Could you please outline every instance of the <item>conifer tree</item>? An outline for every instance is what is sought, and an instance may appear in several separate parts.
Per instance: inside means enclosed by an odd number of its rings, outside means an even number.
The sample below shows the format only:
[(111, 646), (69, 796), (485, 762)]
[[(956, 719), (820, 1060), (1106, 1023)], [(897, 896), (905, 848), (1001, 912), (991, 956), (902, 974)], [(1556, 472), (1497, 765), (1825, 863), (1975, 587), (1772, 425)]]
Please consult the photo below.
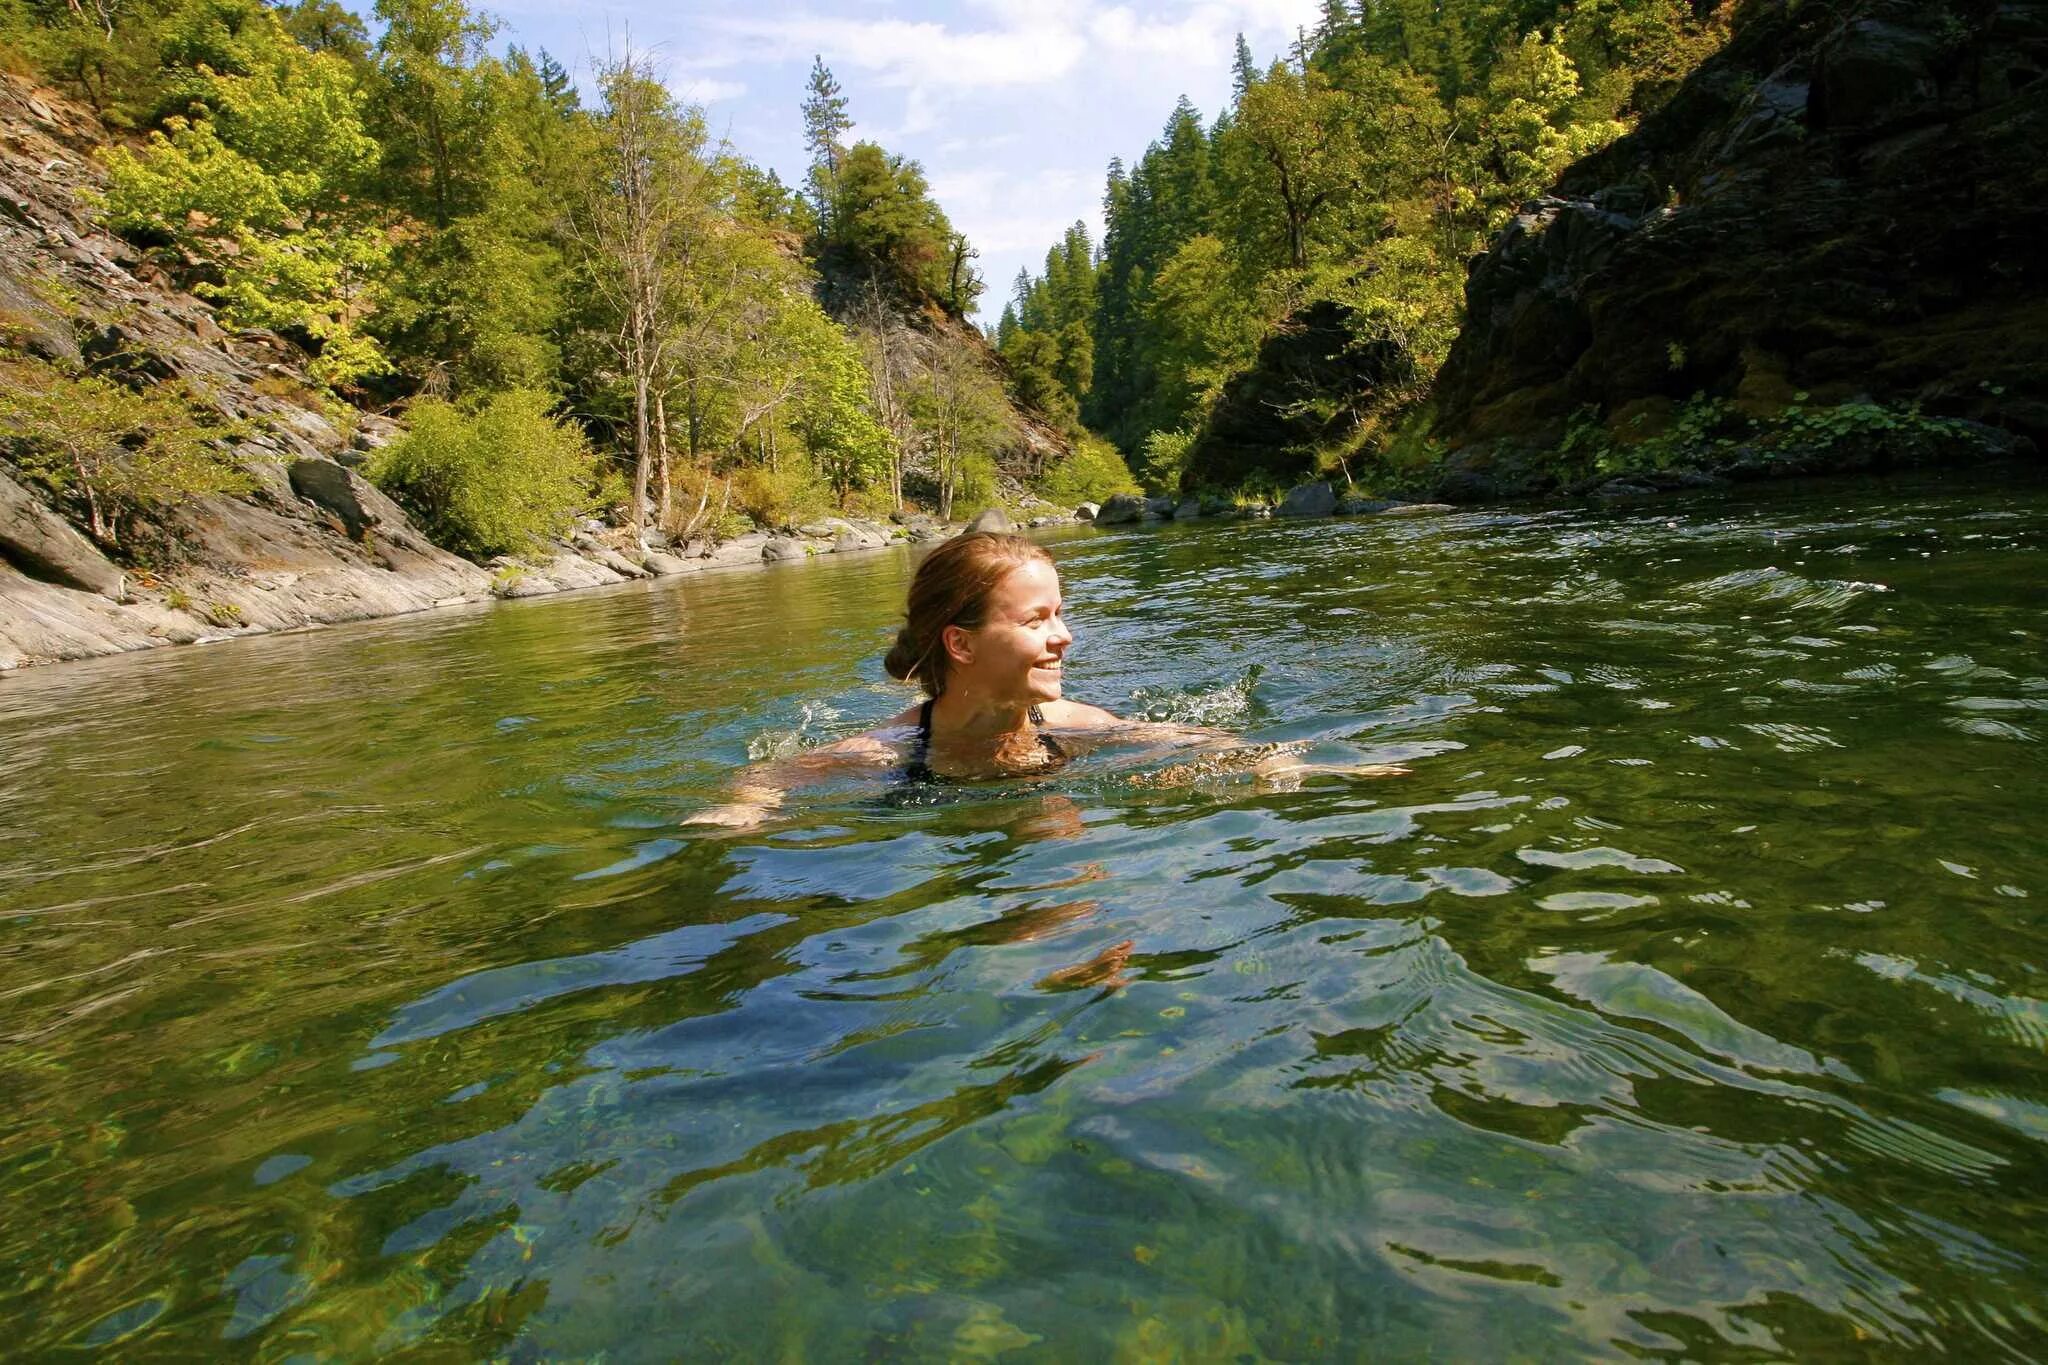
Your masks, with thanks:
[(844, 140), (853, 125), (847, 111), (849, 101), (819, 54), (815, 58), (807, 83), (807, 94), (802, 106), (806, 145), (812, 156), (810, 176), (814, 198), (821, 219), (828, 217), (847, 149)]

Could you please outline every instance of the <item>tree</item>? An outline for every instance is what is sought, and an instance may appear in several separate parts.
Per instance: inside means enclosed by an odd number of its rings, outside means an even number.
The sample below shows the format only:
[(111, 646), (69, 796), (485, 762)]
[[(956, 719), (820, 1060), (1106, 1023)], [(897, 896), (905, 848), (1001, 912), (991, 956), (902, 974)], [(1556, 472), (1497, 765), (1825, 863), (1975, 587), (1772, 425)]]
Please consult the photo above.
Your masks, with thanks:
[(180, 68), (171, 75), (169, 98), (185, 112), (169, 115), (140, 152), (116, 146), (101, 153), (108, 170), (105, 218), (116, 231), (172, 243), (219, 264), (220, 283), (199, 283), (197, 291), (219, 301), (232, 325), (275, 328), (296, 336), (315, 352), (312, 371), (321, 382), (342, 386), (389, 368), (380, 347), (360, 330), (361, 319), (373, 306), (390, 245), (359, 197), (379, 150), (364, 128), (362, 99), (347, 63), (330, 53), (310, 53), (290, 37), (275, 14), (231, 5), (237, 25), (208, 31), (204, 49), (170, 43), (171, 51), (196, 52), (219, 64)]
[(198, 495), (244, 491), (253, 485), (234, 459), (228, 444), (241, 428), (225, 423), (181, 383), (155, 384), (138, 393), (100, 376), (68, 374), (57, 366), (36, 360), (0, 360), (0, 431), (9, 436), (20, 470), (56, 493), (75, 493), (84, 505), (88, 528), (96, 541), (117, 546), (123, 520), (148, 507), (172, 505)]
[(915, 361), (911, 333), (872, 281), (850, 311), (850, 324), (869, 378), (870, 405), (887, 438), (887, 487), (892, 508), (902, 506), (904, 457), (916, 433), (909, 397)]
[(379, 91), (374, 107), (378, 114), (386, 174), (393, 179), (394, 196), (439, 228), (479, 206), (478, 176), (491, 117), (485, 74), (486, 45), (496, 29), (493, 21), (471, 12), (463, 0), (376, 0), (375, 13), (385, 26), (376, 48)]
[(934, 354), (910, 400), (926, 434), (933, 475), (939, 491), (939, 517), (950, 521), (956, 502), (984, 498), (992, 493), (996, 455), (1009, 436), (1008, 407), (1000, 387), (965, 348), (943, 347)]
[(841, 162), (824, 228), (825, 263), (830, 271), (863, 287), (869, 281), (907, 299), (935, 302), (960, 317), (980, 291), (980, 280), (966, 263), (971, 258), (964, 238), (957, 235), (940, 207), (930, 197), (922, 169), (916, 162), (888, 153), (872, 142), (859, 142), (847, 151)]
[(576, 515), (590, 504), (597, 461), (581, 429), (551, 414), (552, 399), (541, 391), (517, 389), (496, 393), (480, 403), (460, 406), (436, 399), (423, 399), (408, 410), (408, 432), (378, 452), (364, 472), (376, 483), (410, 505), (438, 541), (478, 557), (532, 550), (541, 540), (565, 533)]
[[(686, 237), (701, 231), (702, 195), (709, 170), (700, 153), (705, 138), (701, 119), (679, 110), (647, 60), (629, 55), (601, 66), (596, 172), (585, 187), (578, 223), (588, 278), (608, 303), (613, 322), (611, 346), (631, 395), (633, 473), (629, 488), (629, 519), (636, 537), (645, 530), (657, 432), (655, 405), (671, 358), (663, 320), (674, 284), (675, 262)], [(665, 421), (658, 431), (665, 442)]]
[(832, 207), (841, 166), (846, 153), (845, 136), (853, 126), (847, 111), (848, 99), (818, 54), (808, 79), (807, 93), (802, 109), (806, 144), (812, 155), (810, 175), (815, 202), (820, 216), (827, 217)]

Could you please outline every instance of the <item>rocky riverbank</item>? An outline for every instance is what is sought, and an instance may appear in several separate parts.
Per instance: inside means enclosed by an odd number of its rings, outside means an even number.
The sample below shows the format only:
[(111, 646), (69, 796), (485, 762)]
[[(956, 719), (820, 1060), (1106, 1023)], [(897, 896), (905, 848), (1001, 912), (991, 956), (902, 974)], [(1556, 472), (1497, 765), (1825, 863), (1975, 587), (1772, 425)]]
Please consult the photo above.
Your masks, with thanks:
[[(520, 598), (647, 578), (756, 566), (937, 538), (955, 531), (925, 516), (881, 523), (834, 518), (715, 541), (642, 540), (593, 520), (532, 555), (477, 565), (432, 544), (399, 506), (357, 472), (372, 452), (398, 434), (398, 424), (322, 398), (307, 380), (304, 351), (271, 332), (226, 330), (210, 304), (181, 289), (144, 252), (97, 227), (89, 206), (105, 178), (93, 154), (108, 134), (88, 113), (16, 76), (0, 72), (0, 350), (128, 382), (138, 388), (175, 382), (233, 426), (235, 461), (251, 484), (244, 493), (197, 497), (152, 511), (124, 528), (118, 560), (81, 531), (80, 510), (12, 465), (0, 445), (0, 670), (175, 644), (395, 615), (493, 598)], [(1074, 519), (1061, 509), (1028, 510), (1034, 524)]]

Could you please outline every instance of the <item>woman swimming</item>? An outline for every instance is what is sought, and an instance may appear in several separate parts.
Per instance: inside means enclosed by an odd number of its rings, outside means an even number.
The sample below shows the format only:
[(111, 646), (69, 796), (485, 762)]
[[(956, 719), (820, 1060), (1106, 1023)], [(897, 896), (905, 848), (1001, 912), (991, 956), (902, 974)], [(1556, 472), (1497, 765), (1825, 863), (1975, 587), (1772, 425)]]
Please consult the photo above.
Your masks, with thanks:
[[(734, 801), (691, 815), (683, 823), (747, 827), (758, 823), (781, 805), (788, 787), (853, 770), (897, 767), (907, 781), (987, 779), (1049, 772), (1102, 738), (1210, 746), (1234, 740), (1222, 731), (1125, 721), (1106, 709), (1062, 697), (1063, 663), (1073, 637), (1065, 624), (1059, 577), (1046, 550), (1021, 536), (971, 532), (940, 544), (918, 566), (908, 597), (906, 621), (883, 664), (890, 677), (919, 684), (927, 698), (873, 731), (808, 751), (800, 756), (750, 768), (735, 782)], [(1268, 747), (1247, 753), (1254, 776), (1281, 780), (1329, 768)], [(1403, 770), (1353, 767), (1342, 771), (1377, 775)]]

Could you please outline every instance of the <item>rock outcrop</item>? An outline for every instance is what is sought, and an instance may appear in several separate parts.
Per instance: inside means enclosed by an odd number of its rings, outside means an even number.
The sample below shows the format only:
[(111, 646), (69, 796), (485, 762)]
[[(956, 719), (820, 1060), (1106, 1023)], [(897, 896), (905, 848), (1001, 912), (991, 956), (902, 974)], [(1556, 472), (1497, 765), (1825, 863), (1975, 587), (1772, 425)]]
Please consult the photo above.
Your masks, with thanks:
[(1559, 441), (1571, 420), (1602, 420), (1615, 433), (1656, 427), (1696, 393), (1767, 418), (1798, 398), (1819, 407), (1860, 400), (1907, 405), (2048, 441), (2048, 162), (2048, 7), (2033, 1), (1758, 0), (1738, 22), (1735, 38), (1629, 137), (1569, 169), (1548, 197), (1527, 205), (1476, 263), (1468, 281), (1468, 321), (1435, 385), (1435, 436), (1453, 451), (1438, 492), (1455, 500), (1546, 491), (1556, 483), (1540, 450)]
[(0, 472), (0, 559), (41, 580), (120, 601), (125, 595), (125, 575), (86, 538), (14, 480)]

